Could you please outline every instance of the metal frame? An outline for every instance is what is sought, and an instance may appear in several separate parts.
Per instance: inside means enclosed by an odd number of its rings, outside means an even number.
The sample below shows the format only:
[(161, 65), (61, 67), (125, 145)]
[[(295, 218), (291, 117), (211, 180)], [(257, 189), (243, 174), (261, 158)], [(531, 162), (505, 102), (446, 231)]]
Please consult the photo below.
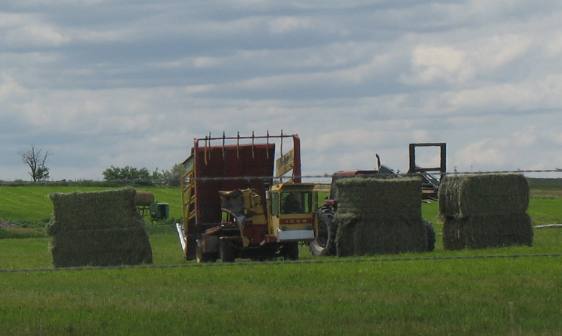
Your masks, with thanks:
[[(441, 178), (447, 172), (446, 161), (446, 143), (413, 143), (409, 145), (409, 172), (410, 174), (422, 172), (440, 172)], [(417, 167), (416, 162), (416, 149), (419, 147), (440, 147), (440, 167), (428, 167), (430, 168), (422, 167)]]

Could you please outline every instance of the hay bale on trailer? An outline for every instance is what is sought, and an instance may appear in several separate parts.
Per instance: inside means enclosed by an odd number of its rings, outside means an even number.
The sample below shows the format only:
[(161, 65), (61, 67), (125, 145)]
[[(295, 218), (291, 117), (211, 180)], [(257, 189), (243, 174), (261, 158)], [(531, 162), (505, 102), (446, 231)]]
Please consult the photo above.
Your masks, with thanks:
[(421, 179), (416, 178), (390, 178), (386, 179), (374, 178), (347, 178), (336, 182), (338, 190), (338, 207), (335, 218), (337, 226), (336, 241), (337, 256), (360, 255), (382, 253), (394, 253), (420, 251), (426, 251), (428, 247), (428, 230), (422, 219), (421, 212), (421, 201), (419, 193), (421, 185)]
[(451, 249), (497, 247), (515, 245), (532, 245), (533, 235), (530, 217), (526, 213), (529, 201), (529, 190), (526, 178), (522, 175), (510, 174), (486, 174), (484, 175), (448, 176), (442, 181), (439, 195), (439, 202), (440, 214), (444, 218), (443, 239), (445, 249)]
[(118, 190), (82, 193), (56, 193), (50, 195), (54, 208), (53, 220), (47, 232), (52, 235), (51, 250), (53, 257), (53, 263), (57, 267), (84, 266), (88, 265), (95, 266), (148, 263), (152, 263), (152, 252), (149, 240), (144, 228), (143, 223), (135, 208), (135, 189), (126, 188)]

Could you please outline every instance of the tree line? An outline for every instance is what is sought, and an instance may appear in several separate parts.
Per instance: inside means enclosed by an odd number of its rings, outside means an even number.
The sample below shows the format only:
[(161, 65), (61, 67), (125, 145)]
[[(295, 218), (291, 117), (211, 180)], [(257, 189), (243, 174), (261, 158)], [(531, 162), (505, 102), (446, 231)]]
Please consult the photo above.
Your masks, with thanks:
[[(105, 169), (102, 173), (105, 182), (111, 183), (122, 184), (149, 185), (159, 185), (178, 186), (180, 183), (180, 178), (185, 174), (185, 170), (182, 164), (175, 164), (170, 170), (162, 170), (156, 169), (151, 171), (146, 168), (139, 168), (127, 165), (122, 167), (111, 166)], [(31, 146), (30, 150), (20, 153), (22, 161), (27, 167), (28, 174), (34, 183), (41, 182), (47, 182), (50, 177), (50, 170), (47, 164), (50, 152)]]
[(173, 186), (178, 186), (180, 183), (180, 178), (186, 172), (182, 164), (176, 164), (169, 170), (161, 170), (157, 169), (151, 172), (146, 168), (138, 168), (130, 166), (119, 167), (111, 166), (103, 171), (104, 181), (111, 182), (117, 182), (130, 183), (142, 185), (152, 185), (159, 184)]

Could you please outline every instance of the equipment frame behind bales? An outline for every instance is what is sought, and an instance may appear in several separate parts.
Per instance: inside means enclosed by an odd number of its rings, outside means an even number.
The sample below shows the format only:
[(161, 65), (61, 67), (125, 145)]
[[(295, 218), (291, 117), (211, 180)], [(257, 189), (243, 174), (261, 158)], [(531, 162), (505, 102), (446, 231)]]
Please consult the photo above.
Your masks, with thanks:
[[(422, 198), (426, 198), (436, 199), (438, 194), (439, 185), (441, 180), (445, 175), (447, 171), (447, 166), (446, 162), (447, 156), (447, 143), (411, 143), (409, 146), (409, 169), (408, 174), (419, 174), (422, 178)], [(419, 147), (439, 147), (440, 163), (439, 167), (419, 167), (416, 163), (416, 149)], [(439, 173), (439, 179), (435, 178), (434, 173)]]
[[(253, 131), (251, 136), (227, 136), (213, 137), (209, 134), (203, 138), (195, 138), (191, 152), (191, 156), (183, 163), (187, 173), (181, 178), (182, 202), (182, 213), (183, 217), (182, 230), (178, 229), (181, 239), (183, 251), (186, 259), (194, 259), (196, 255), (196, 241), (205, 230), (217, 226), (221, 220), (221, 208), (219, 191), (224, 191), (248, 188), (254, 189), (265, 201), (267, 187), (272, 185), (275, 165), (275, 141), (279, 141), (281, 156), (277, 161), (277, 176), (281, 179), (285, 173), (292, 171), (291, 180), (295, 183), (301, 183), (300, 138), (295, 134), (288, 134), (272, 135), (256, 136)], [(292, 140), (293, 148), (283, 154), (283, 145), (288, 139)]]

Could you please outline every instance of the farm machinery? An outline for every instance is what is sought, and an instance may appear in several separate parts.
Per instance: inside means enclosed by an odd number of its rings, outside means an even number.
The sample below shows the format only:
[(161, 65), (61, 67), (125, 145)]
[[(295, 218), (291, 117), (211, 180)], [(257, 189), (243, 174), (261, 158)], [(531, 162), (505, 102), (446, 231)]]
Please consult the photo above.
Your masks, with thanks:
[[(336, 181), (343, 178), (358, 177), (395, 177), (399, 175), (381, 163), (377, 154), (377, 166), (376, 170), (342, 171), (333, 174), (331, 184), (301, 183), (300, 138), (296, 134), (284, 135), (281, 131), (280, 135), (251, 136), (221, 137), (208, 136), (194, 139), (191, 155), (183, 162), (186, 172), (181, 181), (183, 221), (176, 225), (185, 259), (195, 259), (199, 262), (213, 262), (220, 258), (223, 262), (232, 262), (237, 258), (249, 258), (253, 260), (264, 260), (280, 257), (293, 260), (299, 257), (298, 243), (308, 243), (313, 255), (334, 255), (336, 227), (333, 220), (337, 206), (337, 194)], [(431, 197), (437, 194), (439, 180), (430, 174), (435, 170), (445, 172), (445, 144), (410, 144), (410, 174), (420, 175), (422, 179), (422, 197)], [(415, 161), (415, 149), (419, 146), (438, 146), (441, 150), (441, 168), (419, 168)], [(428, 246), (433, 248), (436, 234), (427, 222)], [(280, 144), (280, 157), (276, 158), (276, 144)], [(288, 143), (293, 146), (284, 153), (283, 146)]]
[[(357, 177), (372, 177), (385, 178), (398, 177), (399, 175), (390, 168), (382, 164), (379, 156), (377, 153), (377, 169), (371, 170), (339, 171), (332, 175), (332, 178), (329, 196), (321, 207), (317, 210), (317, 219), (315, 222), (315, 239), (309, 243), (311, 254), (317, 256), (330, 255), (334, 255), (336, 251), (335, 240), (337, 229), (337, 225), (334, 219), (337, 208), (338, 198), (338, 193), (336, 182), (341, 179)], [(422, 185), (421, 195), (423, 199), (437, 199), (438, 192), (441, 179), (446, 172), (446, 143), (414, 143), (409, 145), (409, 168), (408, 175), (417, 175), (421, 177)], [(421, 167), (416, 164), (416, 149), (419, 147), (439, 147), (440, 167)], [(435, 244), (435, 232), (431, 223), (424, 221), (428, 249), (433, 251)], [(433, 176), (436, 172), (440, 173), (439, 177)]]
[[(195, 138), (190, 157), (183, 162), (187, 172), (181, 180), (183, 216), (183, 223), (176, 224), (185, 259), (195, 259), (199, 262), (213, 262), (220, 258), (224, 262), (232, 262), (237, 258), (260, 260), (282, 257), (289, 259), (299, 259), (298, 242), (311, 242), (314, 238), (314, 224), (317, 210), (323, 199), (320, 195), (328, 195), (327, 186), (301, 183), (300, 139), (297, 134), (289, 135), (276, 135), (255, 136), (215, 137)], [(276, 160), (275, 151), (276, 141), (280, 142), (280, 157)], [(283, 145), (292, 141), (292, 148), (284, 154)], [(276, 165), (275, 182), (273, 178)]]

